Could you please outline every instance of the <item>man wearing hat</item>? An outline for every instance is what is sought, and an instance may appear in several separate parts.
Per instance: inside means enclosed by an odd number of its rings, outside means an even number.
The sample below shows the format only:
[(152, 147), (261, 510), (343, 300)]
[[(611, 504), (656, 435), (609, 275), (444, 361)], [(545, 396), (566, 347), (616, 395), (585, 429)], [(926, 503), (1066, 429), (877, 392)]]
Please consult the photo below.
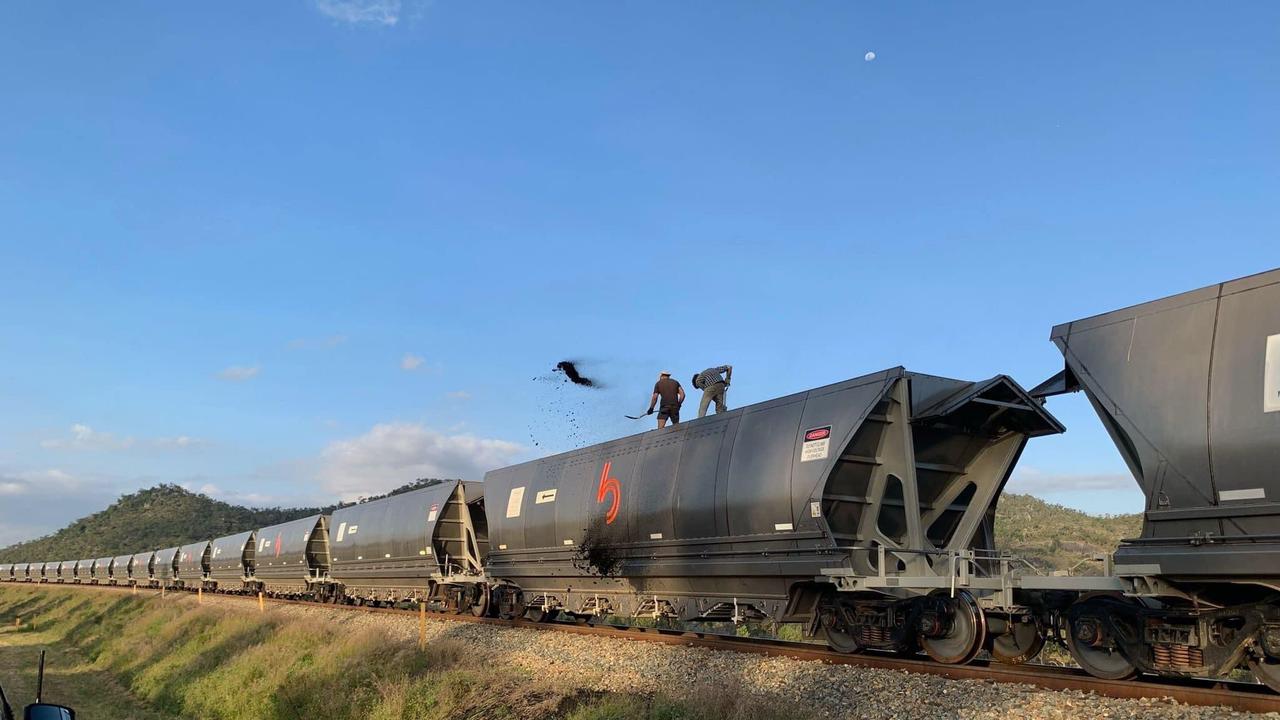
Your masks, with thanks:
[[(647, 414), (652, 414), (656, 405), (658, 405), (657, 428), (663, 428), (669, 418), (673, 425), (679, 423), (679, 410), (685, 398), (685, 394), (681, 385), (671, 377), (670, 371), (663, 371), (655, 384)], [(657, 404), (661, 397), (661, 405)]]

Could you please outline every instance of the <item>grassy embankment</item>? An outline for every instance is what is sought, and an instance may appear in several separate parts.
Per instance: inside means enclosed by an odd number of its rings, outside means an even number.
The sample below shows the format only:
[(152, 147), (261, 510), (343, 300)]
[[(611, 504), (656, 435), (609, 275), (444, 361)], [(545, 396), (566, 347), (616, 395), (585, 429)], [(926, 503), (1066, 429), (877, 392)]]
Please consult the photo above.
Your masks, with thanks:
[(50, 669), (45, 681), (47, 698), (75, 706), (87, 718), (272, 720), (310, 718), (380, 720), (467, 718), (564, 718), (568, 720), (764, 720), (801, 717), (795, 712), (768, 707), (723, 687), (695, 688), (681, 699), (585, 693), (553, 678), (522, 676), (490, 658), (478, 658), (463, 644), (444, 640), (420, 650), (413, 644), (392, 640), (375, 628), (343, 633), (332, 623), (316, 624), (227, 606), (197, 606), (192, 595), (159, 597), (70, 588), (9, 586), (0, 588), (0, 678), (14, 701), (29, 702), (34, 684), (34, 659), (40, 647), (50, 647)]

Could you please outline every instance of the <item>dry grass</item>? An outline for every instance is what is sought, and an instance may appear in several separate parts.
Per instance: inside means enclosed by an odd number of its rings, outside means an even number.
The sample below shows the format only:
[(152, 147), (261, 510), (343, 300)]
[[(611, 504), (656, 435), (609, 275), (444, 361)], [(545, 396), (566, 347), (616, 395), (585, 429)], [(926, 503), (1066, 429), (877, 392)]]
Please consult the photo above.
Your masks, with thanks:
[[(540, 720), (547, 717), (580, 720), (780, 720), (800, 715), (781, 714), (747, 694), (724, 686), (695, 689), (683, 699), (586, 693), (506, 669), (498, 659), (477, 656), (474, 647), (450, 639), (423, 648), (388, 638), (379, 628), (349, 632), (340, 624), (280, 618), (221, 606), (197, 606), (190, 595), (170, 595), (168, 599), (65, 588), (0, 587), (0, 626), (12, 625), (17, 614), (36, 621), (40, 640), (77, 659), (86, 692), (74, 696), (85, 717), (128, 717), (143, 720), (178, 718), (221, 720), (300, 720), (304, 718), (391, 720)], [(0, 652), (17, 646), (11, 639), (34, 633), (30, 629), (0, 635)]]

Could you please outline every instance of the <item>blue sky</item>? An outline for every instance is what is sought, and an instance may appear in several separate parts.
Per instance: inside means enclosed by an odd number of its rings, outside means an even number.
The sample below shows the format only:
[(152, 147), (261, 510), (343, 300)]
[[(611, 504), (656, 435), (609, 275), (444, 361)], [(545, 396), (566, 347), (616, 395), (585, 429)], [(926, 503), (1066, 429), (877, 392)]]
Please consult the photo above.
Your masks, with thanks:
[[(648, 427), (621, 419), (644, 408), (655, 370), (667, 365), (683, 377), (710, 364), (735, 364), (734, 406), (893, 366), (974, 380), (1005, 372), (1029, 387), (1061, 368), (1047, 335), (1052, 324), (1277, 266), (1280, 220), (1280, 5), (1161, 3), (540, 3), (301, 0), (273, 3), (13, 4), (0, 14), (0, 543), (41, 534), (139, 487), (171, 481), (240, 503), (292, 504), (381, 491), (424, 473), (478, 477), (489, 467)], [(1137, 511), (1141, 497), (1082, 396), (1051, 402), (1070, 432), (1031, 445), (1013, 486), (1096, 512)], [(589, 393), (539, 380), (559, 359), (576, 358), (608, 387)]]

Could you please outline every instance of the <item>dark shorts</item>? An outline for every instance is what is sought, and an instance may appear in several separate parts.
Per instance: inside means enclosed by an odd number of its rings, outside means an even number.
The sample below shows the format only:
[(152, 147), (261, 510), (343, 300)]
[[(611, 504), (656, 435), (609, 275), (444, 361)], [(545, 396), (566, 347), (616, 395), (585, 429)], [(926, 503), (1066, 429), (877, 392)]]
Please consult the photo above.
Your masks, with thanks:
[(659, 409), (658, 416), (658, 420), (669, 420), (673, 424), (678, 424), (680, 420), (679, 414), (680, 408), (679, 406), (664, 406)]

